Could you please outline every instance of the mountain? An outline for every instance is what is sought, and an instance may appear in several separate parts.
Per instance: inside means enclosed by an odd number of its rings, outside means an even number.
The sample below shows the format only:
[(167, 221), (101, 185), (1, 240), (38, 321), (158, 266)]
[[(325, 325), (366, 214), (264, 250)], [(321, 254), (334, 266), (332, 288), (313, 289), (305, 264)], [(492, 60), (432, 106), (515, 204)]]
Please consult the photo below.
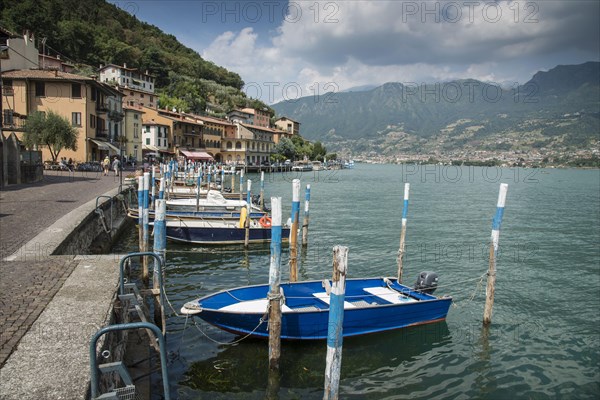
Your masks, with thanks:
[(524, 85), (508, 89), (492, 84), (470, 79), (419, 85), (405, 85), (401, 83), (388, 83), (367, 91), (328, 93), (318, 97), (308, 97), (276, 104), (272, 106), (278, 114), (301, 122), (303, 136), (309, 139), (320, 140), (332, 150), (348, 150), (356, 153), (373, 152), (377, 154), (390, 155), (401, 152), (455, 151), (460, 150), (514, 150), (525, 151), (532, 148), (561, 149), (585, 149), (598, 143), (600, 128), (600, 62), (590, 62), (579, 65), (558, 66), (546, 72), (538, 72)]
[[(118, 7), (103, 0), (0, 0), (0, 25), (16, 33), (28, 30), (34, 33), (39, 43), (45, 38), (45, 46), (40, 45), (40, 51), (45, 50), (53, 55), (57, 53), (78, 65), (81, 74), (93, 74), (100, 64), (126, 64), (131, 67), (150, 71), (156, 78), (157, 93), (161, 96), (161, 105), (170, 106), (169, 102), (177, 102), (176, 106), (197, 113), (204, 112), (208, 102), (217, 111), (225, 112), (237, 106), (267, 107), (263, 103), (248, 99), (241, 90), (244, 83), (239, 75), (202, 58), (197, 52), (183, 45), (172, 35), (165, 33), (157, 27), (139, 20), (134, 16)], [(126, 8), (135, 3), (123, 3)]]

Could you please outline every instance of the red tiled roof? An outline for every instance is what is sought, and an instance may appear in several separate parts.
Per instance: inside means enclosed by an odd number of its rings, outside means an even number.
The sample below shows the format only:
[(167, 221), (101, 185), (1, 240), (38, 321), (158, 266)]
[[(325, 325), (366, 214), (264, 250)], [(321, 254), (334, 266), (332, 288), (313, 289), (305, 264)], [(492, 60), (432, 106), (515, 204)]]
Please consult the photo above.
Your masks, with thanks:
[(93, 78), (75, 74), (54, 70), (28, 69), (21, 69), (19, 70), (12, 70), (1, 73), (3, 78), (16, 79), (52, 80), (71, 80), (97, 82)]

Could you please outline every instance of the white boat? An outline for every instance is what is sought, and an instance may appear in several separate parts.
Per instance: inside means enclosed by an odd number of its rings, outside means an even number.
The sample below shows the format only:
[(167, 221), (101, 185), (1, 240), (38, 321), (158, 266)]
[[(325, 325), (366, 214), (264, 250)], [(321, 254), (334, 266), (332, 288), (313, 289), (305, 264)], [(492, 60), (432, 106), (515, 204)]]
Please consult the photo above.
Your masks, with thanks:
[[(180, 198), (168, 200), (166, 202), (167, 209), (171, 210), (186, 211), (238, 211), (242, 208), (246, 207), (247, 202), (243, 200), (226, 199), (221, 193), (210, 189), (205, 198), (196, 199), (194, 198)], [(252, 205), (253, 210), (257, 208)]]
[(291, 170), (294, 171), (312, 171), (313, 169), (313, 165), (309, 162), (297, 162), (292, 166)]
[(326, 167), (319, 161), (313, 161), (312, 164), (312, 170), (315, 171), (319, 171), (326, 170)]

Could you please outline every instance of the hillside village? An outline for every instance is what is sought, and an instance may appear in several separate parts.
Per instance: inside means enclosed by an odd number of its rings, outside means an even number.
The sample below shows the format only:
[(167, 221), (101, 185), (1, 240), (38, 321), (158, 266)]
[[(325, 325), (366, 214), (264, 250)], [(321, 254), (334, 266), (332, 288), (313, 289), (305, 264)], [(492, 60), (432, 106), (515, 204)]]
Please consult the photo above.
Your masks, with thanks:
[[(63, 149), (59, 155), (76, 163), (101, 161), (105, 156), (123, 156), (125, 162), (140, 164), (146, 159), (171, 158), (252, 166), (268, 163), (275, 147), (284, 136), (290, 138), (300, 133), (299, 123), (286, 117), (272, 121), (270, 110), (247, 108), (229, 110), (225, 119), (212, 116), (209, 109), (203, 116), (187, 113), (183, 110), (159, 108), (155, 79), (151, 71), (141, 71), (129, 65), (100, 65), (95, 76), (84, 76), (73, 73), (75, 66), (56, 57), (40, 54), (34, 35), (28, 32), (21, 36), (0, 27), (2, 90), (2, 143), (9, 141), (20, 143), (23, 137), (25, 120), (33, 113), (53, 111), (66, 118), (78, 130), (77, 150)], [(41, 148), (43, 161), (51, 160), (48, 148)], [(12, 158), (9, 153), (2, 156), (3, 165)], [(3, 145), (2, 155), (12, 146)], [(4, 167), (2, 176), (6, 175), (9, 167)]]

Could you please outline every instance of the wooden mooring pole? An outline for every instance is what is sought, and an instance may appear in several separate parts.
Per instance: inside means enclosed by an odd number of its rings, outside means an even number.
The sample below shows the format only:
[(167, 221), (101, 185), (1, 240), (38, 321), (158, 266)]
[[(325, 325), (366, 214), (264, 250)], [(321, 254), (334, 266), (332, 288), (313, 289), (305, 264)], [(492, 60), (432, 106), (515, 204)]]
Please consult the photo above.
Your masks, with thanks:
[(491, 322), (495, 291), (496, 271), (496, 259), (498, 250), (499, 236), (501, 224), (504, 212), (505, 202), (508, 186), (505, 182), (500, 185), (496, 213), (492, 221), (492, 228), (490, 249), (489, 258), (489, 264), (486, 294), (486, 300), (483, 320), (483, 324), (488, 326)]
[(311, 188), (310, 184), (307, 184), (305, 194), (305, 198), (304, 217), (302, 227), (302, 246), (305, 247), (308, 245), (308, 236), (309, 218), (309, 214), (310, 192)]
[[(142, 251), (147, 252), (149, 248), (149, 195), (150, 175), (147, 171), (143, 176), (143, 247)], [(148, 256), (144, 256), (142, 264), (142, 278), (145, 285), (149, 284), (148, 283)]]
[[(154, 236), (153, 252), (159, 256), (161, 260), (163, 268), (160, 269), (160, 273), (164, 273), (164, 268), (166, 261), (166, 200), (158, 199), (155, 202)], [(153, 292), (155, 301), (154, 314), (155, 321), (160, 321), (163, 333), (166, 332), (166, 317), (164, 311), (164, 305), (161, 301), (160, 291), (164, 290), (164, 288), (160, 287), (158, 274), (159, 270), (156, 264), (156, 260), (154, 260), (153, 281)]]
[(281, 269), (282, 214), (281, 205), (281, 197), (271, 197), (272, 213), (271, 240), (270, 249), (269, 292), (269, 315), (268, 319), (269, 339), (269, 368), (272, 370), (279, 370), (280, 349), (281, 345), (280, 335), (281, 331), (281, 296), (280, 291)]
[(245, 222), (245, 237), (244, 244), (245, 248), (248, 248), (249, 244), (250, 232), (250, 217), (252, 209), (251, 196), (251, 189), (252, 181), (248, 178), (247, 185), (247, 196), (246, 203), (247, 201), (246, 208), (247, 210)]
[(143, 175), (138, 177), (138, 236), (139, 252), (143, 252), (143, 190), (144, 180)]
[(297, 244), (299, 220), (300, 199), (299, 201), (300, 193), (300, 179), (293, 179), (293, 193), (291, 219), (292, 224), (290, 234), (290, 277), (289, 275), (290, 282), (295, 282), (298, 280), (297, 255)]
[(264, 211), (264, 171), (261, 171), (260, 190), (260, 202), (259, 200), (260, 211)]
[(402, 216), (402, 220), (400, 242), (399, 249), (397, 257), (397, 261), (398, 269), (397, 279), (398, 283), (402, 283), (403, 267), (403, 259), (405, 252), (405, 238), (406, 232), (407, 216), (409, 196), (409, 192), (410, 184), (405, 182), (404, 191), (404, 198)]
[(324, 391), (324, 400), (335, 400), (339, 398), (338, 390), (339, 386), (341, 367), (343, 336), (343, 325), (345, 293), (345, 285), (347, 270), (347, 262), (348, 248), (343, 246), (335, 246), (333, 249), (333, 273), (332, 286), (330, 296), (329, 321), (328, 325), (327, 348)]

